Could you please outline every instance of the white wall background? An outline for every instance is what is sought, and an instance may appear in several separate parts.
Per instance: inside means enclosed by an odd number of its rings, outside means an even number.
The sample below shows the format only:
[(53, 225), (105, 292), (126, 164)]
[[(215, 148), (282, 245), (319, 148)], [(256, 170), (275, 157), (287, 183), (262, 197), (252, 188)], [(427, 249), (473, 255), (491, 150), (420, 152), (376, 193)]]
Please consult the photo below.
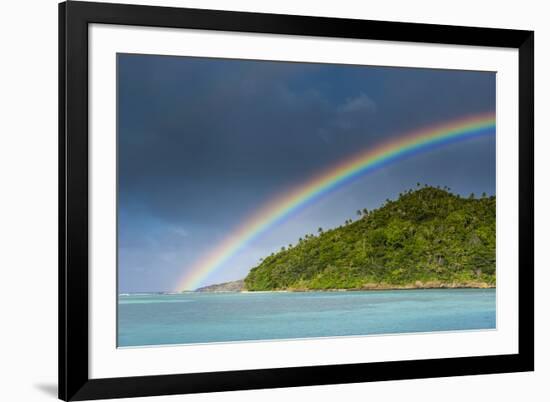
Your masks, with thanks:
[[(0, 401), (38, 401), (56, 400), (57, 366), (57, 0), (27, 0), (1, 3), (0, 42), (0, 278)], [(346, 0), (323, 2), (316, 0), (273, 0), (260, 2), (252, 0), (175, 0), (149, 1), (141, 3), (162, 5), (370, 19), (511, 28), (536, 30), (536, 88), (536, 330), (537, 344), (536, 373), (528, 373), (296, 388), (133, 399), (137, 401), (227, 401), (336, 400), (356, 401), (371, 400), (444, 401), (485, 400), (516, 401), (548, 401), (547, 380), (550, 376), (550, 354), (547, 340), (550, 336), (550, 325), (545, 308), (550, 306), (550, 271), (544, 251), (549, 238), (544, 225), (549, 223), (549, 194), (546, 172), (550, 172), (550, 159), (545, 154), (550, 147), (550, 123), (547, 117), (550, 104), (550, 53), (550, 33), (545, 2), (532, 0), (506, 2), (495, 0), (465, 0), (450, 2), (435, 0), (391, 0), (372, 2)]]

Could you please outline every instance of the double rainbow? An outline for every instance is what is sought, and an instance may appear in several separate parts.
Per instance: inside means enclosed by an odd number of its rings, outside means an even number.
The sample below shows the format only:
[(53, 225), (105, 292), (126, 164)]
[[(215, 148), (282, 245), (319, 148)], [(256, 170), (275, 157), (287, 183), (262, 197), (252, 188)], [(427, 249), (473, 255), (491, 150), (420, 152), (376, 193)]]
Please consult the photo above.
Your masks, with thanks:
[(280, 223), (297, 211), (313, 203), (325, 195), (362, 176), (401, 159), (447, 145), (486, 135), (495, 135), (495, 117), (494, 113), (470, 116), (444, 124), (411, 132), (354, 155), (330, 167), (311, 179), (293, 188), (289, 191), (269, 201), (254, 212), (240, 225), (208, 253), (197, 260), (186, 272), (177, 285), (177, 291), (194, 289), (203, 283), (230, 259), (252, 241), (272, 227)]

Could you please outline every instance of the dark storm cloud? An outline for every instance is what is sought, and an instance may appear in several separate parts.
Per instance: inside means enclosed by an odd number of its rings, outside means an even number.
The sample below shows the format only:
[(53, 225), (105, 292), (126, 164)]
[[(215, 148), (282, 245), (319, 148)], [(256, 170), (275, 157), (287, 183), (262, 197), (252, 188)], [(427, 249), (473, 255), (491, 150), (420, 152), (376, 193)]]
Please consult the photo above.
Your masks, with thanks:
[[(278, 188), (285, 188), (290, 176), (299, 181), (313, 174), (321, 163), (332, 163), (391, 134), (478, 111), (491, 110), (494, 106), (494, 82), (487, 74), (414, 69), (372, 68), (345, 66), (129, 55), (119, 55), (119, 148), (120, 188), (124, 200), (144, 202), (168, 219), (195, 216), (195, 208), (215, 208), (220, 199), (240, 205), (248, 201), (252, 205)], [(255, 188), (256, 196), (240, 194), (234, 183), (248, 189)]]
[[(473, 113), (495, 111), (495, 81), (493, 73), (436, 70), (230, 60), (199, 58), (130, 55), (118, 55), (118, 123), (120, 233), (125, 257), (123, 271), (137, 267), (161, 265), (159, 257), (179, 259), (180, 263), (194, 259), (193, 250), (204, 248), (202, 236), (213, 238), (223, 237), (231, 227), (270, 197), (316, 174), (320, 169), (392, 136)], [(494, 192), (494, 140), (473, 142), (467, 147), (457, 147), (455, 152), (434, 153), (416, 168), (413, 163), (407, 171), (392, 173), (393, 183), (408, 183), (416, 177), (429, 177), (443, 184), (454, 183), (457, 190)], [(166, 287), (172, 274), (168, 270), (165, 276), (160, 275), (158, 287)], [(469, 175), (465, 177), (448, 173), (451, 168)], [(173, 235), (172, 230), (188, 233), (187, 237)], [(150, 252), (146, 258), (142, 255), (147, 248)]]

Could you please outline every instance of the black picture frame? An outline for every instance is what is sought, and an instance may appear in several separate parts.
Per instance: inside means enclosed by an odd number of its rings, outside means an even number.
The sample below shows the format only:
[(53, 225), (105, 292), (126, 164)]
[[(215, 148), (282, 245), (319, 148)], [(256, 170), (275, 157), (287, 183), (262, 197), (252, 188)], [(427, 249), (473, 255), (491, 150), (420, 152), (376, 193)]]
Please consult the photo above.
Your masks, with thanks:
[[(82, 400), (283, 387), (513, 372), (534, 371), (534, 32), (517, 30), (297, 16), (130, 5), (70, 1), (59, 5), (59, 398), (65, 400)], [(263, 33), (464, 45), (514, 48), (519, 50), (519, 265), (519, 342), (517, 354), (318, 366), (98, 379), (89, 379), (88, 318), (88, 78), (88, 27), (91, 23)]]

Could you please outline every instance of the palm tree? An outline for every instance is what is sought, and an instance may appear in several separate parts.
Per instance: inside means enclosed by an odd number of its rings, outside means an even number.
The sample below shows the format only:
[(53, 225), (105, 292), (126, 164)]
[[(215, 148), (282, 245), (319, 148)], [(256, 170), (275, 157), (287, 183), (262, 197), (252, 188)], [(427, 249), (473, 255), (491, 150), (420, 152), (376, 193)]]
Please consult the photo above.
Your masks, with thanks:
[(319, 234), (323, 233), (323, 228), (321, 227), (318, 228), (318, 233), (321, 233)]
[(362, 213), (365, 218), (368, 214), (368, 212), (367, 208), (363, 208)]
[(357, 210), (356, 213), (359, 217), (362, 215), (362, 211), (361, 210)]

